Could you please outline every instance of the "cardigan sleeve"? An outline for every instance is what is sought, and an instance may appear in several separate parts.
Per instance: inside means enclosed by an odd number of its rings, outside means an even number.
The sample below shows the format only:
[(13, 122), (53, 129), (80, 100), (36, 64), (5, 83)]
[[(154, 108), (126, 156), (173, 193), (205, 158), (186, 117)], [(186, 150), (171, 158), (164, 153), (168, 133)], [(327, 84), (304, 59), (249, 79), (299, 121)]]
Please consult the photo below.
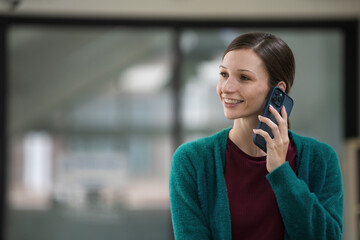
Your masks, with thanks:
[(327, 240), (336, 239), (340, 240), (342, 237), (342, 223), (343, 199), (342, 178), (338, 159), (334, 151), (330, 151), (330, 154), (322, 154), (323, 159), (314, 157), (308, 161), (323, 162), (325, 163), (310, 169), (308, 181), (308, 183), (298, 177), (287, 162), (268, 174), (267, 178), (270, 183), (275, 194), (282, 217), (284, 222), (286, 235), (290, 239), (306, 239)]
[(206, 217), (205, 217), (201, 208), (198, 192), (197, 173), (195, 168), (186, 148), (183, 146), (177, 150), (173, 156), (171, 166), (169, 186), (170, 190), (170, 199), (172, 219), (174, 234), (176, 240), (204, 240), (211, 239), (211, 233), (207, 223)]

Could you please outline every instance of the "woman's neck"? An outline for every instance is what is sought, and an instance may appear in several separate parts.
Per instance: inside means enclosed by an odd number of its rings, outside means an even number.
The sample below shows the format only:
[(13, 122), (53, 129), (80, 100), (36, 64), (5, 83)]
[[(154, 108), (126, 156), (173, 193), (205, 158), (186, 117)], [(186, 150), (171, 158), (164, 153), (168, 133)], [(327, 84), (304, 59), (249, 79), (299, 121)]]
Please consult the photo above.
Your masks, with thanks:
[(229, 134), (229, 137), (242, 151), (251, 156), (255, 156), (256, 157), (261, 156), (265, 156), (266, 154), (258, 147), (253, 143), (253, 134), (254, 136), (253, 129), (257, 128), (256, 127), (258, 122), (257, 116), (256, 119), (245, 119), (243, 118), (234, 120), (233, 128), (232, 128)]

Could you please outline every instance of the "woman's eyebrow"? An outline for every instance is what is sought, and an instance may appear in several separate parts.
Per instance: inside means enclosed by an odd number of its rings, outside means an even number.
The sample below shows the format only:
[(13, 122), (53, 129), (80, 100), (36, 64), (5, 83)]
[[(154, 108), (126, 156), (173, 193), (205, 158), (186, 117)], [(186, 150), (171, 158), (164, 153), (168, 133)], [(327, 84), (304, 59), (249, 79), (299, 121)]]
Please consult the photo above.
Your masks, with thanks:
[(256, 73), (250, 70), (244, 69), (239, 69), (236, 71), (241, 71), (250, 72), (254, 74)]
[[(241, 71), (250, 72), (254, 74), (256, 73), (252, 71), (247, 69), (237, 69), (237, 71), (243, 72)], [(221, 68), (227, 69), (228, 68), (222, 65), (218, 66)]]

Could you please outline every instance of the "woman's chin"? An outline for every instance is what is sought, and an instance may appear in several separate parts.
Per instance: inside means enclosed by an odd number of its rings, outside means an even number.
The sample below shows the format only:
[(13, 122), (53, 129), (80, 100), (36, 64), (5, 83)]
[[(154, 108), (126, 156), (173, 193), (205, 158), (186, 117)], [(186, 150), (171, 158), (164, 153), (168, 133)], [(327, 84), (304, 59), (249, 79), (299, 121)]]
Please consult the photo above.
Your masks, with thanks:
[(232, 120), (238, 119), (240, 116), (233, 114), (227, 113), (225, 112), (224, 114), (227, 119)]

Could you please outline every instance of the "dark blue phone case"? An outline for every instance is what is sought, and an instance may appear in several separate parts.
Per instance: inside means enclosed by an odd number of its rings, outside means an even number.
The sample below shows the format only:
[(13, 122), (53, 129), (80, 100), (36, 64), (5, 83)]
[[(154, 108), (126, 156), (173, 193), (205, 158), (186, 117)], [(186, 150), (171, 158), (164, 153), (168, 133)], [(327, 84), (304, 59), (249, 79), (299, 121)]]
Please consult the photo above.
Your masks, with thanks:
[[(278, 87), (273, 87), (270, 91), (269, 96), (265, 105), (262, 115), (270, 119), (275, 123), (277, 124), (277, 122), (274, 115), (269, 111), (269, 107), (270, 103), (281, 115), (281, 110), (283, 106), (285, 106), (288, 118), (289, 118), (293, 105), (293, 99), (291, 98), (283, 91)], [(254, 134), (253, 138), (253, 142), (260, 148), (265, 152), (267, 152), (266, 143), (265, 139), (261, 136), (256, 134)], [(274, 137), (271, 129), (267, 124), (260, 122), (259, 122), (257, 126), (257, 129), (261, 129), (267, 132), (268, 132), (272, 139)]]

